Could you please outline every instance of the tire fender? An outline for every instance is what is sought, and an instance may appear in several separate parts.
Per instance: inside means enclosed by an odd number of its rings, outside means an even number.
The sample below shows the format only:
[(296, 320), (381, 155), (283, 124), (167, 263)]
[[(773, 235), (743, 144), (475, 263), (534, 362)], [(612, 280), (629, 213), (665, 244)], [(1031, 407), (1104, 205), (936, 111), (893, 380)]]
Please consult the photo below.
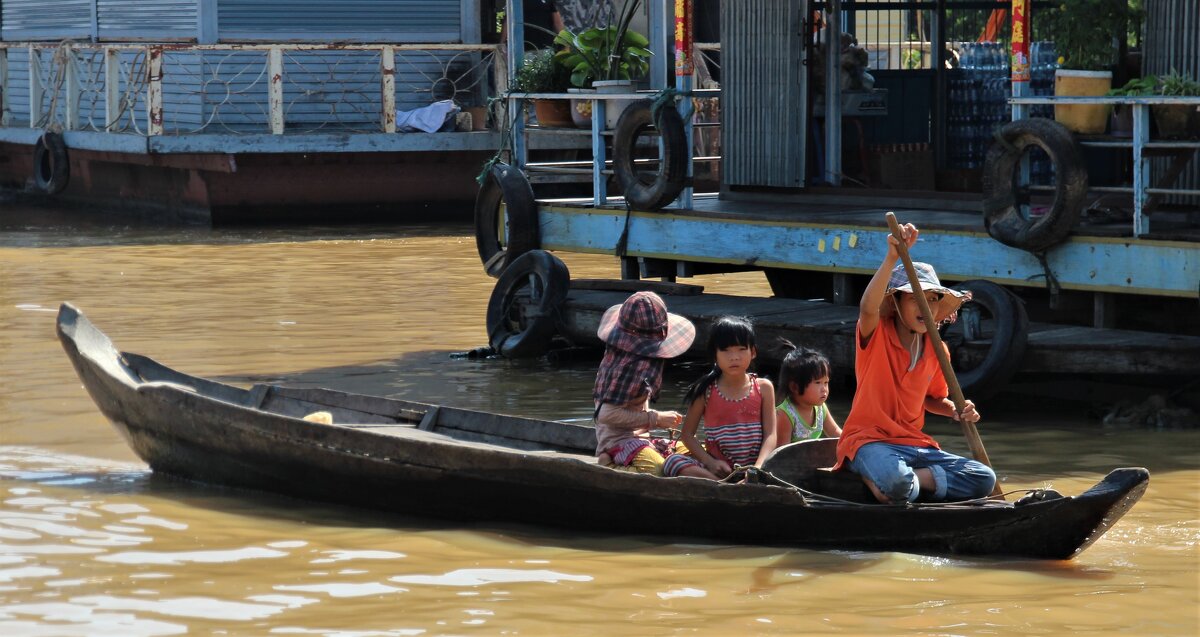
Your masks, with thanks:
[[(1030, 118), (1009, 123), (998, 130), (998, 140), (991, 145), (986, 155), (983, 172), (983, 207), (985, 227), (991, 236), (1006, 245), (1036, 253), (1042, 252), (1064, 240), (1079, 220), (1088, 189), (1088, 175), (1072, 135), (1065, 127), (1052, 120), (1044, 118)], [(1040, 147), (1049, 157), (1056, 173), (1052, 208), (1040, 217), (1026, 218), (1022, 216), (1015, 186), (1015, 179), (1023, 154), (1032, 147)]]
[(985, 399), (996, 394), (1016, 375), (1025, 353), (1028, 339), (1028, 317), (1022, 301), (1012, 293), (997, 284), (984, 280), (970, 280), (953, 287), (972, 292), (972, 299), (960, 309), (957, 325), (950, 326), (949, 332), (959, 332), (954, 340), (963, 341), (962, 336), (968, 325), (984, 317), (979, 314), (990, 315), (992, 327), (991, 344), (981, 363), (974, 368), (958, 371), (957, 376), (964, 393), (974, 399)]
[[(474, 221), (477, 249), (485, 270), (491, 277), (498, 277), (520, 256), (539, 247), (540, 243), (538, 219), (538, 208), (530, 184), (521, 171), (507, 164), (496, 163), (489, 170), (476, 198), (474, 213)], [(501, 219), (501, 203), (505, 208)]]
[(553, 337), (558, 331), (560, 312), (570, 290), (570, 275), (567, 266), (559, 259), (546, 251), (535, 249), (520, 256), (500, 275), (489, 299), (486, 315), (489, 343), (494, 350), (509, 358), (537, 357), (544, 353)]
[[(639, 100), (629, 105), (621, 114), (615, 131), (613, 145), (613, 169), (626, 199), (632, 207), (652, 211), (658, 210), (674, 201), (686, 184), (688, 155), (688, 150), (683, 120), (673, 104), (663, 105), (657, 126), (652, 113), (653, 100)], [(639, 172), (635, 165), (635, 146), (640, 135), (652, 128), (658, 128), (663, 147), (658, 170), (652, 174), (646, 171)]]
[(70, 178), (70, 172), (69, 159), (62, 135), (51, 131), (46, 131), (36, 142), (34, 150), (34, 177), (37, 188), (48, 194), (52, 195), (61, 193), (68, 185)]

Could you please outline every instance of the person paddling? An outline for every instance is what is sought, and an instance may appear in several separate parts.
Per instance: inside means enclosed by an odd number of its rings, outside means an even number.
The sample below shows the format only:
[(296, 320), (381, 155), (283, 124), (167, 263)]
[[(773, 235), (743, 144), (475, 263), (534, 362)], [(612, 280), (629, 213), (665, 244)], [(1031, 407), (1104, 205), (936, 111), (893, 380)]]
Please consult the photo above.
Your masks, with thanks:
[[(948, 387), (903, 264), (897, 266), (899, 241), (889, 234), (887, 254), (862, 295), (856, 333), (855, 371), (858, 387), (837, 448), (838, 468), (845, 467), (860, 475), (877, 500), (883, 503), (911, 502), (922, 496), (931, 501), (964, 500), (989, 496), (997, 480), (993, 471), (986, 464), (942, 451), (936, 441), (923, 430), (925, 411), (970, 423), (978, 422), (980, 415), (971, 401), (966, 401), (961, 417), (949, 397)], [(968, 294), (942, 286), (932, 265), (914, 262), (920, 286), (937, 323), (951, 321)], [(920, 233), (911, 223), (900, 228), (906, 246), (911, 248)]]

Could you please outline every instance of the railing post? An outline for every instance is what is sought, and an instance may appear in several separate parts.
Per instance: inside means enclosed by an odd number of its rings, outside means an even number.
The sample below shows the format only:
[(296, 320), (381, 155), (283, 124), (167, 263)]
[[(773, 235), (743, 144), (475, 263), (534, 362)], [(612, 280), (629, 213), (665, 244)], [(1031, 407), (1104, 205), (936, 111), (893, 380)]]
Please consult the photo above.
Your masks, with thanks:
[(1143, 214), (1143, 210), (1147, 196), (1148, 179), (1150, 164), (1149, 160), (1144, 154), (1145, 144), (1149, 141), (1150, 117), (1150, 107), (1146, 104), (1136, 103), (1132, 105), (1133, 127), (1133, 226), (1132, 231), (1134, 239), (1149, 232), (1147, 219)]
[(64, 45), (63, 50), (65, 54), (63, 60), (65, 75), (65, 91), (66, 103), (64, 125), (64, 130), (74, 130), (79, 128), (79, 115), (81, 94), (75, 52), (73, 48)]
[(31, 44), (28, 48), (29, 54), (28, 60), (29, 72), (29, 100), (30, 104), (29, 115), (29, 124), (31, 128), (37, 128), (40, 118), (41, 105), (43, 98), (43, 87), (41, 79), (41, 64), (38, 49)]
[(162, 93), (163, 61), (163, 47), (149, 47), (147, 51), (148, 73), (147, 103), (148, 119), (147, 134), (151, 136), (163, 135), (164, 130)]
[(396, 133), (396, 114), (395, 71), (394, 46), (386, 45), (381, 48), (381, 89), (382, 93), (381, 106), (381, 125), (384, 133)]
[(120, 116), (122, 106), (120, 102), (122, 93), (120, 89), (120, 51), (112, 48), (106, 48), (104, 53), (105, 91), (105, 131), (112, 131), (117, 130), (117, 121)]
[(277, 46), (272, 46), (269, 50), (268, 60), (269, 94), (268, 99), (270, 130), (271, 134), (280, 135), (284, 133), (284, 126), (283, 75), (282, 49)]
[(9, 124), (11, 111), (9, 101), (9, 93), (8, 54), (8, 48), (0, 50), (0, 126), (7, 127)]

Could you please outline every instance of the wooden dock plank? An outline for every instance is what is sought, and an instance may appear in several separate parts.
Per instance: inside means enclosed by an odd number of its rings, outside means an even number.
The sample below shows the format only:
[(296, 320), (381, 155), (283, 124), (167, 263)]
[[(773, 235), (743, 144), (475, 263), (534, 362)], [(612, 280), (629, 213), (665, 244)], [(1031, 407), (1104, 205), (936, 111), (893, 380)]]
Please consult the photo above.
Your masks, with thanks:
[[(1027, 350), (1021, 366), (1023, 372), (1074, 374), (1183, 374), (1200, 375), (1200, 337), (1122, 330), (1031, 323)], [(783, 354), (776, 346), (780, 338), (822, 351), (837, 369), (853, 370), (855, 327), (858, 313), (856, 307), (835, 305), (825, 302), (794, 299), (744, 297), (714, 294), (667, 298), (668, 310), (692, 319), (697, 327), (697, 338), (689, 352), (690, 356), (704, 357), (709, 326), (716, 317), (732, 314), (751, 317), (755, 324), (760, 357), (766, 364), (777, 364)], [(628, 297), (629, 291), (572, 290), (567, 300), (564, 315), (564, 335), (581, 345), (600, 346), (596, 333), (602, 312)], [(954, 359), (964, 361), (979, 360), (986, 351), (980, 344), (969, 344)]]

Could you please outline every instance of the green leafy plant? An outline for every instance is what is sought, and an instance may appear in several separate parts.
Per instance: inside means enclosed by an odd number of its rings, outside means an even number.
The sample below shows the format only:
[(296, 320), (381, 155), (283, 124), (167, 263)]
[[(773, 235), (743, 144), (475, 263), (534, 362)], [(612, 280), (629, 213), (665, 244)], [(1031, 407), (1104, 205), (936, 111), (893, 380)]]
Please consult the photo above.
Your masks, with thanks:
[(1034, 22), (1040, 22), (1040, 30), (1052, 39), (1060, 56), (1059, 64), (1066, 68), (1078, 70), (1110, 70), (1115, 62), (1117, 49), (1114, 45), (1114, 38), (1137, 32), (1143, 15), (1139, 7), (1126, 0), (1061, 0), (1056, 7), (1046, 9), (1036, 14)]
[(557, 60), (555, 51), (551, 49), (543, 49), (528, 53), (525, 57), (522, 65), (517, 70), (510, 84), (510, 91), (523, 93), (563, 93), (570, 85), (570, 71)]
[(583, 88), (590, 87), (594, 81), (633, 79), (646, 73), (649, 66), (648, 61), (652, 53), (648, 48), (649, 42), (645, 36), (628, 28), (640, 4), (640, 0), (625, 0), (619, 13), (604, 27), (591, 27), (576, 33), (566, 29), (555, 35), (554, 44), (563, 47), (556, 55), (558, 62), (569, 71), (571, 84)]
[(1151, 75), (1141, 78), (1136, 78), (1129, 81), (1122, 87), (1112, 89), (1106, 94), (1110, 96), (1132, 97), (1154, 95), (1158, 91), (1159, 77)]
[(1200, 96), (1200, 82), (1191, 79), (1172, 69), (1171, 73), (1162, 76), (1160, 93), (1165, 96)]

